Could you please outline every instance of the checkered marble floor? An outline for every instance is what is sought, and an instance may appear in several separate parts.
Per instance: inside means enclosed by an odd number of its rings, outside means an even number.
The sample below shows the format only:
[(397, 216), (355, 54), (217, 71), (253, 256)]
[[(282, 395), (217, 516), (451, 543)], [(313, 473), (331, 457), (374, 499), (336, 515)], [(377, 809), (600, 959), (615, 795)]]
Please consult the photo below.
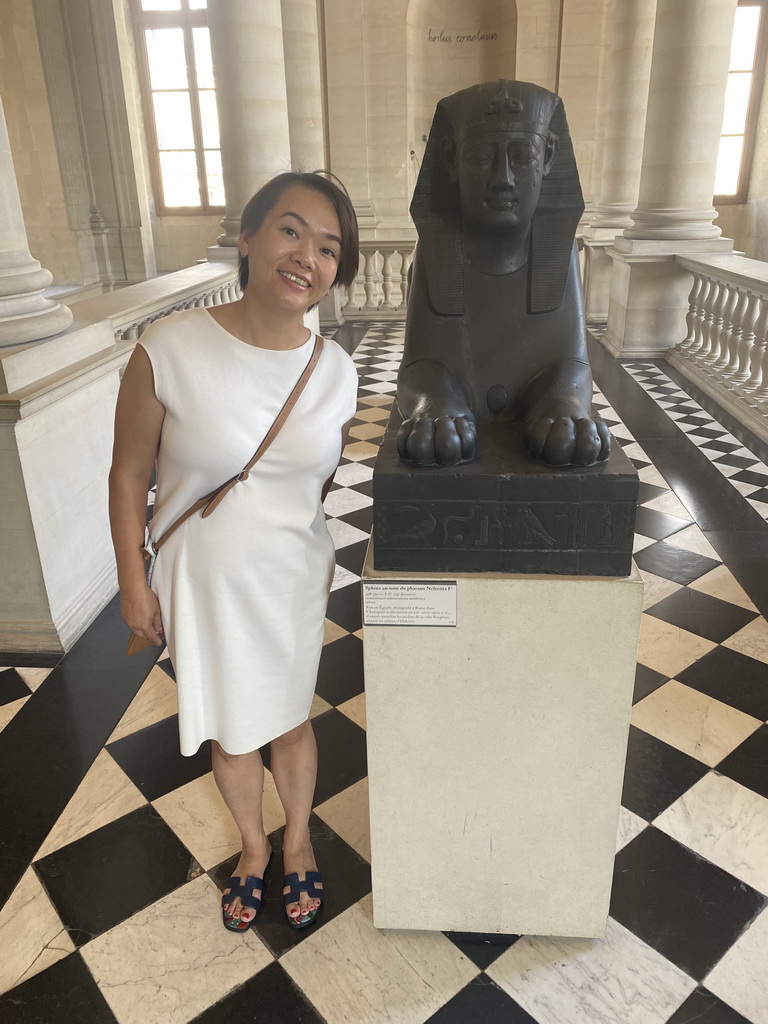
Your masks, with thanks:
[[(767, 525), (759, 504), (765, 465), (707, 415), (656, 364), (619, 365), (595, 346), (596, 404), (640, 474), (641, 488), (635, 548), (646, 590), (610, 917), (604, 941), (517, 936), (381, 932), (372, 927), (359, 580), (371, 521), (373, 462), (393, 398), (403, 325), (375, 323), (342, 327), (336, 338), (351, 350), (360, 374), (359, 410), (326, 509), (338, 556), (312, 718), (321, 755), (311, 832), (329, 900), (317, 927), (294, 934), (283, 923), (278, 888), (273, 886), (258, 925), (244, 936), (224, 932), (217, 908), (217, 889), (238, 858), (238, 836), (213, 783), (207, 748), (188, 759), (178, 753), (174, 674), (166, 653), (124, 659), (119, 646), (125, 635), (113, 602), (57, 667), (0, 668), (0, 805), (6, 821), (0, 837), (0, 1020), (5, 1024), (173, 1024), (195, 1020), (207, 1024), (647, 1024), (768, 1024), (768, 625)], [(283, 816), (271, 776), (267, 771), (264, 812), (278, 858)]]

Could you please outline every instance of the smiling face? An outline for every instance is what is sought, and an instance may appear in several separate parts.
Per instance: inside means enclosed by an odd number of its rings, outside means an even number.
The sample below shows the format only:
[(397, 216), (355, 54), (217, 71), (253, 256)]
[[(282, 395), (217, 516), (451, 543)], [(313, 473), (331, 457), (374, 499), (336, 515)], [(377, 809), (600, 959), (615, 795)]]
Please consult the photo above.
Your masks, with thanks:
[(313, 189), (295, 185), (284, 190), (255, 233), (243, 232), (239, 240), (239, 250), (248, 259), (248, 280), (246, 295), (273, 310), (302, 315), (328, 293), (336, 276), (341, 250), (341, 230), (335, 208), (329, 199)]
[(471, 135), (457, 146), (449, 139), (445, 140), (443, 152), (451, 180), (458, 184), (465, 223), (491, 231), (508, 230), (516, 234), (527, 230), (539, 200), (543, 177), (550, 171), (555, 151), (554, 136), (546, 140), (539, 135), (526, 133), (490, 131)]

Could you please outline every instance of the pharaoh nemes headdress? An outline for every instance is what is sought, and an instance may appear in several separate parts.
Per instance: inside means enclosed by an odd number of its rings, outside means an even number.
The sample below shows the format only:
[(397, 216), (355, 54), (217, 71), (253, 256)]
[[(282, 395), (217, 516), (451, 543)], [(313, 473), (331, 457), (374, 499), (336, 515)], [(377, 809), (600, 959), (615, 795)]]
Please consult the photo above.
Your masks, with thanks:
[(550, 174), (543, 179), (540, 198), (531, 225), (529, 261), (528, 311), (534, 314), (558, 309), (563, 299), (575, 233), (584, 205), (570, 136), (561, 99), (549, 91), (531, 83), (501, 80), (470, 87), (438, 101), (410, 209), (419, 237), (419, 244), (425, 267), (431, 303), (438, 313), (458, 315), (464, 313), (462, 213), (458, 185), (451, 182), (441, 154), (441, 141), (447, 136), (459, 141), (476, 132), (509, 131), (538, 134), (547, 139), (548, 132), (558, 136), (558, 148)]

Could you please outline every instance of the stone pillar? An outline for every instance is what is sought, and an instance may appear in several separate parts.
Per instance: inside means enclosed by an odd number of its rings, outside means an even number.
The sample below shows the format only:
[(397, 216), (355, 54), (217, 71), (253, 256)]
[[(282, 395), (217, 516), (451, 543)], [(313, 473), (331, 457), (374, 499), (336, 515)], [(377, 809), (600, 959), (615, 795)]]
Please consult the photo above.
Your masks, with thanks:
[(0, 99), (0, 347), (15, 346), (49, 337), (66, 329), (72, 321), (72, 313), (67, 307), (45, 298), (41, 292), (52, 282), (52, 274), (30, 255), (12, 159), (8, 134)]
[(321, 73), (317, 7), (316, 0), (281, 0), (285, 63), (285, 74), (292, 169), (299, 171), (311, 171), (327, 167), (325, 140), (323, 90)]
[(630, 215), (635, 208), (638, 196), (648, 96), (648, 87), (657, 0), (623, 0), (615, 8), (604, 130), (603, 155), (599, 200), (593, 217), (584, 233), (586, 263), (585, 276), (585, 299), (587, 316), (592, 319), (606, 319), (608, 312), (612, 263), (605, 251), (616, 235), (631, 225)]
[(631, 218), (633, 222), (607, 253), (614, 260), (607, 331), (603, 342), (615, 355), (657, 355), (685, 338), (685, 319), (692, 276), (676, 265), (675, 254), (731, 251), (732, 240), (721, 238), (712, 201), (735, 10), (738, 0), (658, 0), (638, 206)]
[(209, 0), (208, 15), (220, 132), (226, 206), (218, 246), (208, 248), (208, 260), (235, 259), (241, 211), (246, 202), (263, 183), (275, 174), (290, 169), (291, 162), (280, 0)]

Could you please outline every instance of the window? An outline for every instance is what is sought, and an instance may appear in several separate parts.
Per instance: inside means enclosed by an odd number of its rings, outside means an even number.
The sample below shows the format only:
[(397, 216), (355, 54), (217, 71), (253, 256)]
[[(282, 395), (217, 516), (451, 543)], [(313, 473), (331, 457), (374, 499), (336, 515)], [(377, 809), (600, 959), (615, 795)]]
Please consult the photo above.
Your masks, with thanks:
[(746, 202), (761, 94), (766, 62), (766, 38), (768, 34), (766, 23), (766, 0), (739, 0), (735, 20), (728, 80), (715, 183), (715, 204)]
[(205, 213), (224, 210), (224, 197), (219, 132), (207, 16), (207, 0), (134, 0), (137, 47), (157, 213)]

